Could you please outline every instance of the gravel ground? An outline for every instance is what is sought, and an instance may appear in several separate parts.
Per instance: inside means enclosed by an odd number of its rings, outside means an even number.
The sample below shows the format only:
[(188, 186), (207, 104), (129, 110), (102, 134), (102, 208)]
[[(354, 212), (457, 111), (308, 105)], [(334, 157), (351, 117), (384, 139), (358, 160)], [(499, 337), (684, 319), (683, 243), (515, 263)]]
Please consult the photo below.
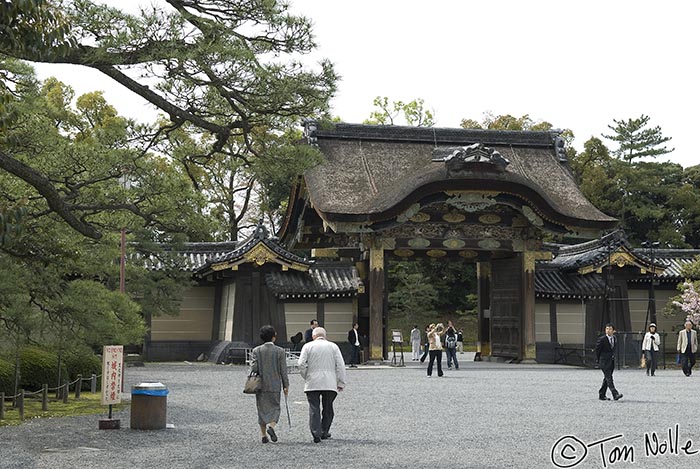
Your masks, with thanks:
[[(332, 438), (314, 445), (307, 426), (308, 412), (301, 376), (292, 374), (289, 400), (292, 428), (288, 426), (284, 409), (278, 429), (279, 442), (261, 445), (253, 397), (241, 393), (246, 374), (245, 367), (204, 364), (154, 364), (126, 370), (126, 386), (157, 379), (168, 386), (168, 420), (175, 428), (148, 432), (129, 429), (129, 410), (114, 414), (121, 419), (122, 430), (97, 430), (98, 416), (32, 420), (20, 426), (0, 428), (0, 468), (108, 467), (113, 468), (272, 468), (412, 468), (448, 465), (457, 468), (553, 468), (552, 453), (561, 467), (700, 467), (700, 453), (686, 456), (682, 447), (690, 440), (690, 453), (700, 449), (700, 425), (694, 414), (700, 372), (687, 379), (679, 370), (661, 370), (651, 379), (639, 370), (615, 371), (617, 387), (625, 395), (621, 401), (599, 402), (596, 393), (602, 379), (601, 371), (559, 366), (463, 362), (460, 370), (446, 371), (444, 377), (427, 379), (424, 366), (409, 361), (404, 368), (369, 366), (348, 370), (349, 386), (336, 400)], [(654, 457), (646, 452), (645, 432), (653, 443), (654, 433), (665, 452)], [(674, 442), (664, 448), (670, 427)], [(623, 435), (598, 445), (594, 442)], [(677, 425), (680, 442), (674, 444)]]

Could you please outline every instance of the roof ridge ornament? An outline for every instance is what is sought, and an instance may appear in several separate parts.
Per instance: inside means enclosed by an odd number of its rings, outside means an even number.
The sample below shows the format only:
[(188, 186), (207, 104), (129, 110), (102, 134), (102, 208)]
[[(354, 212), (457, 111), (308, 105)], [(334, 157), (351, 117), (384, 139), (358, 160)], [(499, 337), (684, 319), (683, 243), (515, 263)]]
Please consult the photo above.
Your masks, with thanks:
[(504, 171), (510, 161), (504, 157), (496, 150), (481, 143), (474, 143), (474, 144), (460, 147), (436, 148), (433, 152), (432, 162), (445, 162), (449, 177), (460, 177), (466, 172), (470, 171), (470, 167), (475, 163), (480, 164), (486, 164), (490, 165), (499, 171)]

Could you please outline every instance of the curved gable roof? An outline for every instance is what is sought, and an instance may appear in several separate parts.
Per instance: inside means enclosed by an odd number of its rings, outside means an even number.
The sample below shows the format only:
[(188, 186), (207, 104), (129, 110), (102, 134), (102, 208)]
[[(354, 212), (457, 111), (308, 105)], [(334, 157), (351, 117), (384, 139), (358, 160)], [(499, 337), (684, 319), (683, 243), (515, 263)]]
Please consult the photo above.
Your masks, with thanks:
[(253, 263), (259, 266), (269, 262), (281, 265), (284, 270), (290, 269), (302, 271), (308, 271), (313, 262), (297, 255), (283, 248), (275, 239), (271, 238), (267, 230), (263, 225), (259, 224), (250, 238), (234, 250), (225, 254), (209, 260), (197, 269), (198, 275), (204, 275), (209, 272), (230, 269), (236, 270), (240, 264)]
[[(413, 203), (420, 195), (431, 191), (448, 190), (515, 192), (563, 223), (603, 229), (612, 228), (617, 220), (602, 213), (583, 196), (566, 165), (566, 160), (562, 149), (558, 149), (558, 134), (550, 132), (523, 132), (342, 124), (326, 129), (315, 128), (313, 124), (307, 124), (307, 137), (310, 143), (317, 145), (327, 161), (305, 173), (305, 180), (312, 206), (326, 220), (380, 220), (396, 214), (397, 206)], [(491, 164), (472, 165), (470, 170), (457, 177), (449, 175), (444, 161), (433, 161), (433, 154), (450, 147), (471, 145), (476, 143), (486, 145), (511, 162), (503, 171), (494, 171)]]

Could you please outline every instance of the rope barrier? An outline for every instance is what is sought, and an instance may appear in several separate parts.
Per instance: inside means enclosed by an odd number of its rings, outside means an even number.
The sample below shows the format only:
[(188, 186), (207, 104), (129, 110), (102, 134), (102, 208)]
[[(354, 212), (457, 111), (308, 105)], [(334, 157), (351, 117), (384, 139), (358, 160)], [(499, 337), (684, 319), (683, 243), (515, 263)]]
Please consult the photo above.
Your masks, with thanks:
[(21, 390), (16, 395), (7, 395), (4, 393), (0, 393), (0, 420), (4, 420), (5, 416), (5, 400), (14, 400), (19, 413), (20, 422), (24, 420), (24, 398), (35, 396), (41, 394), (42, 402), (42, 411), (48, 411), (48, 392), (56, 391), (61, 393), (56, 398), (62, 398), (62, 403), (67, 403), (69, 390), (70, 386), (76, 385), (75, 392), (75, 398), (79, 400), (83, 381), (87, 381), (91, 383), (91, 393), (96, 393), (97, 383), (97, 379), (101, 378), (102, 374), (98, 375), (94, 374), (89, 377), (83, 377), (80, 374), (76, 379), (71, 382), (65, 381), (63, 385), (54, 387), (50, 387), (46, 384), (42, 385), (42, 389), (32, 392)]

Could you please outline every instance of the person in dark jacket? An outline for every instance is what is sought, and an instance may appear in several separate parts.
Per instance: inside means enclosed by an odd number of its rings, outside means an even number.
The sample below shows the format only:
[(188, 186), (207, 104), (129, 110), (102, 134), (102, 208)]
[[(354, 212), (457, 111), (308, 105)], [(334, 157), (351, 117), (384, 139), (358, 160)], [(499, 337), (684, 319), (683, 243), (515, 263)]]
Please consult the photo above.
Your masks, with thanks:
[(596, 360), (599, 364), (600, 368), (604, 375), (602, 385), (599, 391), (599, 400), (610, 400), (606, 395), (608, 389), (610, 389), (614, 400), (618, 400), (622, 398), (622, 394), (618, 392), (614, 384), (613, 378), (613, 374), (615, 366), (615, 353), (617, 344), (617, 340), (614, 336), (615, 329), (613, 323), (607, 323), (605, 329), (605, 334), (598, 338), (596, 346)]
[(348, 342), (351, 347), (351, 351), (350, 368), (356, 368), (360, 361), (360, 344), (358, 328), (359, 330), (359, 324), (355, 321), (352, 328), (348, 333)]
[(305, 331), (304, 336), (304, 343), (309, 343), (313, 340), (312, 336), (313, 330), (314, 329), (319, 325), (317, 320), (313, 318), (310, 322), (310, 328)]
[(275, 328), (267, 324), (260, 329), (260, 337), (264, 343), (253, 349), (251, 359), (251, 370), (259, 375), (261, 379), (261, 390), (256, 395), (256, 402), (258, 417), (258, 422), (262, 436), (262, 443), (268, 443), (270, 438), (274, 443), (278, 440), (275, 430), (276, 424), (279, 420), (281, 408), (280, 403), (280, 389), (284, 392), (285, 396), (288, 395), (289, 383), (285, 352), (281, 347), (274, 345), (276, 338)]

